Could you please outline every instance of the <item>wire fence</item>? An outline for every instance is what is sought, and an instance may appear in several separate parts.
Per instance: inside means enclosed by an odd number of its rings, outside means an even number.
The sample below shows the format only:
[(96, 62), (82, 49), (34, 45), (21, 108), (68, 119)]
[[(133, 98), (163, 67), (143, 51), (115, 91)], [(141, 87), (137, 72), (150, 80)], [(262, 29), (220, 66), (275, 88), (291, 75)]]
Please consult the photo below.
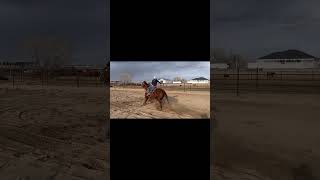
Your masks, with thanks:
[(0, 69), (0, 84), (10, 84), (14, 87), (24, 85), (29, 85), (52, 86), (59, 86), (82, 87), (105, 87), (106, 83), (101, 73), (103, 69), (92, 69), (86, 72), (76, 71), (52, 71), (44, 69), (36, 69), (30, 72), (26, 71), (22, 69)]
[(320, 93), (320, 72), (309, 71), (305, 72), (287, 72), (283, 71), (275, 72), (261, 72), (257, 69), (255, 72), (251, 71), (241, 71), (239, 70), (235, 72), (212, 72), (211, 75), (212, 84), (211, 84), (213, 92), (229, 92), (234, 93), (238, 95), (242, 93), (253, 92), (270, 92), (299, 93)]

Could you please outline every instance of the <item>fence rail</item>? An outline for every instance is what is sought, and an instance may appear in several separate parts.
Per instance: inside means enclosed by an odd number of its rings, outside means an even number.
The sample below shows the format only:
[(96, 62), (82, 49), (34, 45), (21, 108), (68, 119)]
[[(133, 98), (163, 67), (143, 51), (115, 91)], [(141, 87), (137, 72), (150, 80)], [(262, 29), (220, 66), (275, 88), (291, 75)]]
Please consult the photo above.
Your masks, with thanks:
[[(157, 86), (160, 87), (166, 90), (182, 91), (186, 92), (191, 91), (210, 91), (210, 84), (197, 84), (184, 83), (180, 84), (161, 84)], [(111, 87), (118, 88), (129, 88), (142, 89), (141, 84), (132, 85), (128, 85), (122, 84), (123, 85), (117, 84), (111, 84)]]
[(240, 71), (236, 73), (232, 72), (220, 73), (211, 73), (211, 86), (213, 92), (232, 92), (238, 95), (242, 93), (253, 92), (251, 91), (260, 92), (280, 92), (313, 93), (320, 93), (320, 72), (257, 72), (240, 72)]
[[(74, 72), (68, 73), (68, 75), (62, 75), (56, 72), (44, 70), (41, 70), (30, 73), (27, 73), (20, 69), (2, 70), (0, 68), (0, 83), (4, 84), (5, 83), (9, 83), (13, 85), (11, 86), (29, 85), (52, 86), (60, 86), (83, 87), (105, 87), (105, 82), (102, 78), (99, 73), (98, 73)], [(97, 69), (96, 72), (101, 72), (101, 69)]]

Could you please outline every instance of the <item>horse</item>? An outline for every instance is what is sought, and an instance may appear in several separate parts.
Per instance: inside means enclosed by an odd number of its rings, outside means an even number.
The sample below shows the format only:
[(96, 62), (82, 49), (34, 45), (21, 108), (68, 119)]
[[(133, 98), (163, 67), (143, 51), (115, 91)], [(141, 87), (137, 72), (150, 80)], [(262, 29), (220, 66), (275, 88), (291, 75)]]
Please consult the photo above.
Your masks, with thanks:
[[(148, 96), (145, 92), (145, 100), (143, 104), (143, 106), (146, 105), (147, 101), (150, 99), (155, 99), (159, 102), (160, 106), (161, 111), (162, 109), (162, 101), (165, 96), (168, 103), (169, 103), (167, 94), (166, 94), (165, 90), (164, 90), (161, 88), (157, 88)], [(144, 81), (142, 85), (142, 86), (145, 90), (146, 92), (147, 90), (147, 89), (149, 85), (149, 84)]]

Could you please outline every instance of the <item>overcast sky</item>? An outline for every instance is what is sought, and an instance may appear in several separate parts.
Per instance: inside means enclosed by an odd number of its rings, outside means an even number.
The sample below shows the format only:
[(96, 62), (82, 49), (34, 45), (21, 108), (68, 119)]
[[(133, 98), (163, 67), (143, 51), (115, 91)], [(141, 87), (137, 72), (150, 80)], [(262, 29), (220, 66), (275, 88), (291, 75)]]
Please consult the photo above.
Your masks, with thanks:
[[(242, 0), (211, 0), (211, 47), (224, 48), (244, 55), (250, 58), (256, 58), (267, 54), (274, 51), (280, 51), (290, 49), (296, 49), (304, 51), (315, 56), (320, 56), (320, 11), (318, 10), (320, 6), (320, 1), (316, 0)], [(0, 58), (16, 56), (19, 51), (18, 47), (20, 43), (29, 38), (41, 36), (48, 37), (62, 37), (70, 40), (74, 45), (74, 57), (76, 62), (81, 63), (89, 63), (93, 64), (98, 63), (104, 64), (106, 56), (109, 56), (109, 9), (108, 0), (0, 0)]]
[(127, 73), (131, 74), (133, 81), (141, 81), (145, 80), (149, 82), (153, 79), (154, 75), (158, 78), (165, 78), (172, 79), (175, 77), (181, 77), (188, 80), (198, 77), (204, 77), (210, 80), (210, 62), (203, 62), (199, 61), (191, 62), (184, 62), (182, 61), (176, 62), (124, 62), (119, 62), (111, 61), (110, 66), (110, 80), (119, 80), (121, 73)]
[(55, 37), (67, 39), (74, 45), (74, 57), (76, 62), (81, 63), (99, 63), (104, 64), (105, 57), (109, 54), (109, 47), (107, 47), (109, 28), (109, 19), (107, 19), (109, 11), (107, 7), (107, 0), (0, 0), (0, 58), (12, 57), (17, 55), (20, 51), (17, 48), (24, 40), (35, 37)]
[(240, 53), (248, 57), (255, 58), (262, 56), (274, 51), (280, 51), (290, 49), (296, 49), (304, 51), (315, 56), (320, 56), (320, 13), (319, 9), (320, 5), (320, 1), (316, 0), (310, 0), (306, 1), (300, 0), (241, 0), (211, 0), (211, 47), (224, 48), (228, 51), (231, 49), (235, 52)]

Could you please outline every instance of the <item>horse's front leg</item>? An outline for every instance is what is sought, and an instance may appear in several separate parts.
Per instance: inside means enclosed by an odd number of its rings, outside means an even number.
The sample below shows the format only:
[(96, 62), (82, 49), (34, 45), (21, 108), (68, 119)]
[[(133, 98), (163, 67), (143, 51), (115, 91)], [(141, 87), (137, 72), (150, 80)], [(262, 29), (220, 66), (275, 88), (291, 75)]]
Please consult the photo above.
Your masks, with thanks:
[(147, 100), (148, 102), (149, 97), (147, 96), (145, 96), (145, 102), (144, 100), (143, 106), (146, 105)]

